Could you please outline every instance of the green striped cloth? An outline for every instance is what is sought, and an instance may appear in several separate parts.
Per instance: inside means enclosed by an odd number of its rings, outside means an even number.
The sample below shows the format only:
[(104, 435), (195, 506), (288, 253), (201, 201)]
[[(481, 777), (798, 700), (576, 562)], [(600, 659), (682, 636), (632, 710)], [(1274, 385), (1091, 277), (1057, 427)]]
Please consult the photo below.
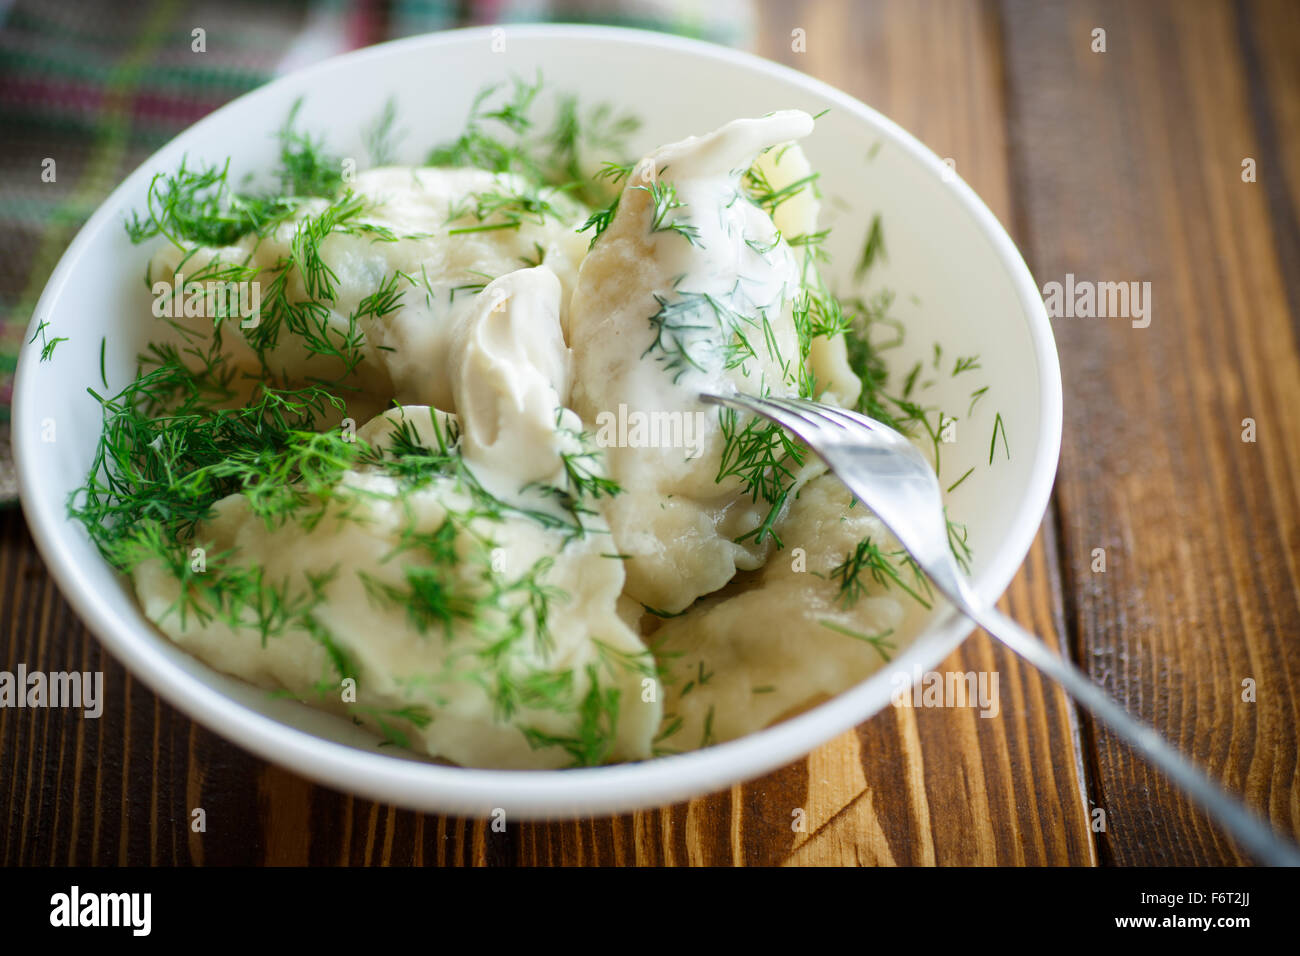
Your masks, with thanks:
[[(9, 407), (17, 353), (37, 300), (56, 263), (84, 221), (123, 178), (172, 137), (219, 106), (283, 73), (335, 54), (389, 39), (467, 25), (551, 20), (615, 24), (668, 31), (737, 46), (749, 45), (755, 21), (749, 0), (391, 0), (319, 0), (310, 4), (283, 0), (228, 0), (224, 3), (147, 0), (125, 3), (112, 0), (0, 0), (0, 279), (0, 502), (16, 497), (9, 443)], [(204, 55), (192, 52), (196, 29), (204, 30)]]

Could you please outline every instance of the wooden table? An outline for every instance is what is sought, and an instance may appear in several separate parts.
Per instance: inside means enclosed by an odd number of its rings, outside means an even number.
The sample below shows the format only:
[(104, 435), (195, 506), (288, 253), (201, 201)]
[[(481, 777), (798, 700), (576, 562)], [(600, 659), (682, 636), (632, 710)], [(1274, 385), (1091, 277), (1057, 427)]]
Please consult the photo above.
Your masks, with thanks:
[[(1300, 293), (1300, 5), (1288, 0), (1039, 3), (1028, 0), (980, 2), (764, 3), (759, 52), (844, 88), (898, 121), (956, 166), (1013, 233), (1038, 280), (1150, 281), (1153, 321), (1144, 330), (1116, 320), (1056, 319), (1065, 386), (1065, 433), (1057, 490), (1035, 546), (1003, 603), (1013, 616), (1061, 648), (1120, 700), (1287, 832), (1300, 832), (1297, 730), (1300, 720)], [(102, 651), (54, 588), (16, 511), (0, 516), (0, 666), (105, 671), (108, 709), (97, 722), (63, 710), (0, 710), (0, 863), (44, 863), (1191, 864), (1241, 863), (1230, 841), (1109, 734), (1076, 714), (1063, 695), (980, 633), (939, 669), (1000, 672), (1001, 716), (982, 720), (973, 709), (893, 708), (770, 776), (690, 803), (624, 817), (490, 829), (484, 822), (422, 815), (339, 794), (257, 760), (163, 704)], [(207, 810), (206, 835), (189, 829), (192, 807)], [(806, 31), (806, 53), (791, 51), (793, 29)], [(791, 829), (793, 809), (805, 810), (806, 832)], [(1106, 52), (1093, 52), (1095, 29), (1105, 30)], [(1255, 442), (1242, 441), (1245, 418), (1255, 421)], [(1242, 181), (1244, 160), (1254, 159), (1255, 182)], [(1094, 572), (1096, 548), (1105, 549), (1106, 572)]]

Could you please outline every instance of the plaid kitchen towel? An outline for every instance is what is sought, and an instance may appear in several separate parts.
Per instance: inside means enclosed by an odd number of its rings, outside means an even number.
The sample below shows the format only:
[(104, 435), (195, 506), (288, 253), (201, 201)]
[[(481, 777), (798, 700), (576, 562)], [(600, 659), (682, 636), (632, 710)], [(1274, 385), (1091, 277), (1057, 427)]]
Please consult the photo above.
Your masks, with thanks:
[[(9, 443), (9, 408), (16, 357), (37, 299), (56, 263), (84, 221), (122, 179), (169, 139), (219, 106), (283, 73), (335, 54), (388, 39), (468, 25), (537, 21), (604, 23), (668, 31), (737, 46), (749, 46), (755, 21), (749, 0), (322, 0), (310, 4), (279, 0), (230, 0), (220, 3), (186, 0), (16, 0), (0, 0), (0, 273), (0, 502), (16, 498)], [(195, 29), (203, 29), (205, 50), (197, 55), (192, 48)]]

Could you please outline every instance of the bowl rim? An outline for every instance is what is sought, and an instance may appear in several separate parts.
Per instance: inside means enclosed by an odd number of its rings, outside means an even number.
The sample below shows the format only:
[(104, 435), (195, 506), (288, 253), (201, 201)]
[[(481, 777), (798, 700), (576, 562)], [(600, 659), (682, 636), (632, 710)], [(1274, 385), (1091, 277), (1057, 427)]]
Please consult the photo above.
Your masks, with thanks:
[[(819, 79), (756, 55), (703, 41), (637, 29), (579, 24), (505, 24), (449, 30), (399, 39), (339, 55), (275, 79), (229, 102), (172, 138), (122, 181), (84, 224), (57, 264), (36, 306), (24, 341), (13, 387), (13, 448), (23, 510), (37, 548), (62, 592), (86, 626), (131, 674), (192, 719), (247, 751), (325, 785), (421, 811), (486, 816), (498, 807), (517, 820), (623, 813), (670, 804), (755, 778), (797, 759), (880, 711), (867, 705), (891, 672), (886, 668), (803, 714), (746, 736), (698, 750), (636, 763), (561, 770), (496, 770), (439, 765), (364, 750), (302, 731), (254, 710), (190, 674), (139, 639), (140, 624), (110, 612), (87, 581), (72, 552), (64, 503), (41, 498), (35, 424), (16, 412), (35, 396), (38, 347), (30, 342), (37, 320), (62, 293), (93, 235), (118, 213), (128, 192), (161, 161), (159, 157), (177, 141), (279, 85), (391, 55), (396, 50), (484, 42), (499, 28), (511, 39), (561, 39), (617, 43), (688, 54), (774, 76), (826, 100), (827, 104), (870, 124), (945, 183), (993, 249), (1015, 289), (1038, 366), (1040, 425), (1026, 495), (994, 561), (976, 583), (979, 594), (991, 601), (1002, 594), (1026, 558), (1049, 502), (1058, 464), (1063, 418), (1062, 383), (1054, 336), (1041, 295), (1026, 263), (1005, 229), (974, 191), (917, 138), (871, 107)], [(973, 632), (973, 626), (950, 609), (928, 627), (929, 667), (937, 666)]]

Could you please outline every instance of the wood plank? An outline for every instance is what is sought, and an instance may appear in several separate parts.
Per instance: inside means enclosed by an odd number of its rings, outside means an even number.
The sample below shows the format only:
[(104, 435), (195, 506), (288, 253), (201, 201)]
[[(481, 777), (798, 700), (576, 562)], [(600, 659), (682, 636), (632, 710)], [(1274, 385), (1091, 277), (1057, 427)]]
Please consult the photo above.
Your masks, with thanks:
[[(1064, 365), (1066, 430), (1058, 485), (1069, 624), (1079, 659), (1108, 690), (1287, 832), (1300, 828), (1296, 735), (1300, 673), (1300, 523), (1297, 327), (1296, 173), (1300, 166), (1296, 111), (1300, 33), (1295, 4), (1158, 3), (1126, 4), (1093, 0), (1063, 7), (1010, 0), (1002, 4), (1015, 172), (1026, 252), (1039, 280), (1150, 281), (1152, 296), (1151, 326), (1139, 329), (1122, 319), (1058, 319), (1055, 325)], [(1096, 773), (1089, 796), (1108, 813), (1109, 827), (1099, 842), (1104, 861), (1128, 864), (1216, 864), (1242, 860), (1226, 837), (1107, 732), (1088, 726), (1087, 740)], [(1257, 159), (1259, 182), (1242, 182), (1244, 157)], [(1091, 572), (1093, 548), (1107, 549), (1106, 574)], [(1106, 29), (1107, 51), (1090, 51), (1093, 29)], [(1258, 423), (1256, 443), (1241, 440), (1246, 417)], [(1257, 684), (1257, 703), (1241, 699), (1246, 679)]]

